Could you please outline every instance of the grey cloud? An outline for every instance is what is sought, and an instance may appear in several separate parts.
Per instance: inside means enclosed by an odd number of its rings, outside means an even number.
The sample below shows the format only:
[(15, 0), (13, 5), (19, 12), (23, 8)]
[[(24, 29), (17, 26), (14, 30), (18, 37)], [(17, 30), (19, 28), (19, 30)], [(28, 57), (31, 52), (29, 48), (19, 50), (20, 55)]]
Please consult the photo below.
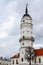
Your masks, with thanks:
[(17, 53), (17, 52), (19, 49), (20, 45), (18, 39), (19, 41), (18, 37), (20, 36), (8, 36), (7, 38), (0, 41), (0, 43), (4, 44), (5, 42), (6, 44), (6, 46), (2, 48), (1, 47), (0, 55), (1, 53), (3, 57), (4, 56), (5, 58), (5, 56), (9, 57), (16, 53)]
[(35, 38), (36, 42), (34, 43), (39, 43), (43, 44), (43, 32), (42, 34), (43, 30), (43, 26), (40, 28), (40, 26), (38, 30), (38, 25), (41, 25), (39, 24), (43, 25), (43, 9), (42, 10), (43, 4), (42, 5), (43, 1), (43, 0), (36, 0), (32, 2), (31, 5), (33, 6), (30, 6), (30, 15), (32, 16), (33, 22), (33, 33), (35, 36)]

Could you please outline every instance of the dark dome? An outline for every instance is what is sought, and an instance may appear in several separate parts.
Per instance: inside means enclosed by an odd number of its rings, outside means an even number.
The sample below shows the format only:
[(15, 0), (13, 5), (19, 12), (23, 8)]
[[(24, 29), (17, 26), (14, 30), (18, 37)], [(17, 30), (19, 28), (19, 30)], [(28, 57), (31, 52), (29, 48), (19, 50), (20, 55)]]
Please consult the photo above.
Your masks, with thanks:
[(24, 13), (23, 18), (26, 16), (27, 16), (32, 20), (31, 16), (29, 14), (25, 14)]

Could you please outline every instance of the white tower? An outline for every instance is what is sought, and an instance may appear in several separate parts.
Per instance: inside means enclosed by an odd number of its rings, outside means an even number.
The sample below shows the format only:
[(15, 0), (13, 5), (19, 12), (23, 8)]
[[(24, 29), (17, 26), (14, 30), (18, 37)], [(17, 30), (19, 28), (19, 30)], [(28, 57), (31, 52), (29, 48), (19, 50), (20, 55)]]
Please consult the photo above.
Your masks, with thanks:
[(25, 13), (22, 18), (21, 20), (20, 29), (21, 30), (20, 35), (20, 40), (19, 38), (20, 44), (20, 64), (26, 63), (30, 63), (26, 60), (25, 56), (27, 47), (28, 48), (31, 47), (33, 47), (34, 37), (33, 39), (32, 32), (33, 24), (32, 23), (32, 19), (30, 15), (28, 13), (27, 6), (26, 4), (26, 9)]

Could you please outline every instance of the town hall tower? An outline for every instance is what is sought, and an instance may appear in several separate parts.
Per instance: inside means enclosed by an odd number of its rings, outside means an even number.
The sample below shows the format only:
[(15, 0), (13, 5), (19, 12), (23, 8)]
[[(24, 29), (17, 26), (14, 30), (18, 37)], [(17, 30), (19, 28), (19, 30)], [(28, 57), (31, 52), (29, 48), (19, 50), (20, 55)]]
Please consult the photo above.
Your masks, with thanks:
[(25, 13), (22, 18), (21, 20), (20, 29), (20, 40), (19, 38), (20, 44), (20, 64), (26, 63), (30, 63), (27, 61), (27, 58), (29, 55), (29, 53), (27, 57), (26, 51), (27, 49), (28, 51), (30, 47), (33, 48), (33, 45), (34, 39), (32, 35), (32, 31), (33, 27), (32, 20), (31, 16), (28, 14), (28, 9), (26, 4), (26, 6)]

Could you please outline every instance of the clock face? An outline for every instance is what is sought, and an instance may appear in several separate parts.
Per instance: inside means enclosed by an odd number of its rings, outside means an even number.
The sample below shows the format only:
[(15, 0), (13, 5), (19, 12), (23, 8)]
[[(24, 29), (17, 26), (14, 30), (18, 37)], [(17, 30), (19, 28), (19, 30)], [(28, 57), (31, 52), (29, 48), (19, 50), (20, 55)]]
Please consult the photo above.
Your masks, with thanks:
[(30, 60), (30, 56), (31, 56), (31, 60), (34, 59), (34, 49), (31, 47), (29, 47), (25, 49), (25, 58)]

